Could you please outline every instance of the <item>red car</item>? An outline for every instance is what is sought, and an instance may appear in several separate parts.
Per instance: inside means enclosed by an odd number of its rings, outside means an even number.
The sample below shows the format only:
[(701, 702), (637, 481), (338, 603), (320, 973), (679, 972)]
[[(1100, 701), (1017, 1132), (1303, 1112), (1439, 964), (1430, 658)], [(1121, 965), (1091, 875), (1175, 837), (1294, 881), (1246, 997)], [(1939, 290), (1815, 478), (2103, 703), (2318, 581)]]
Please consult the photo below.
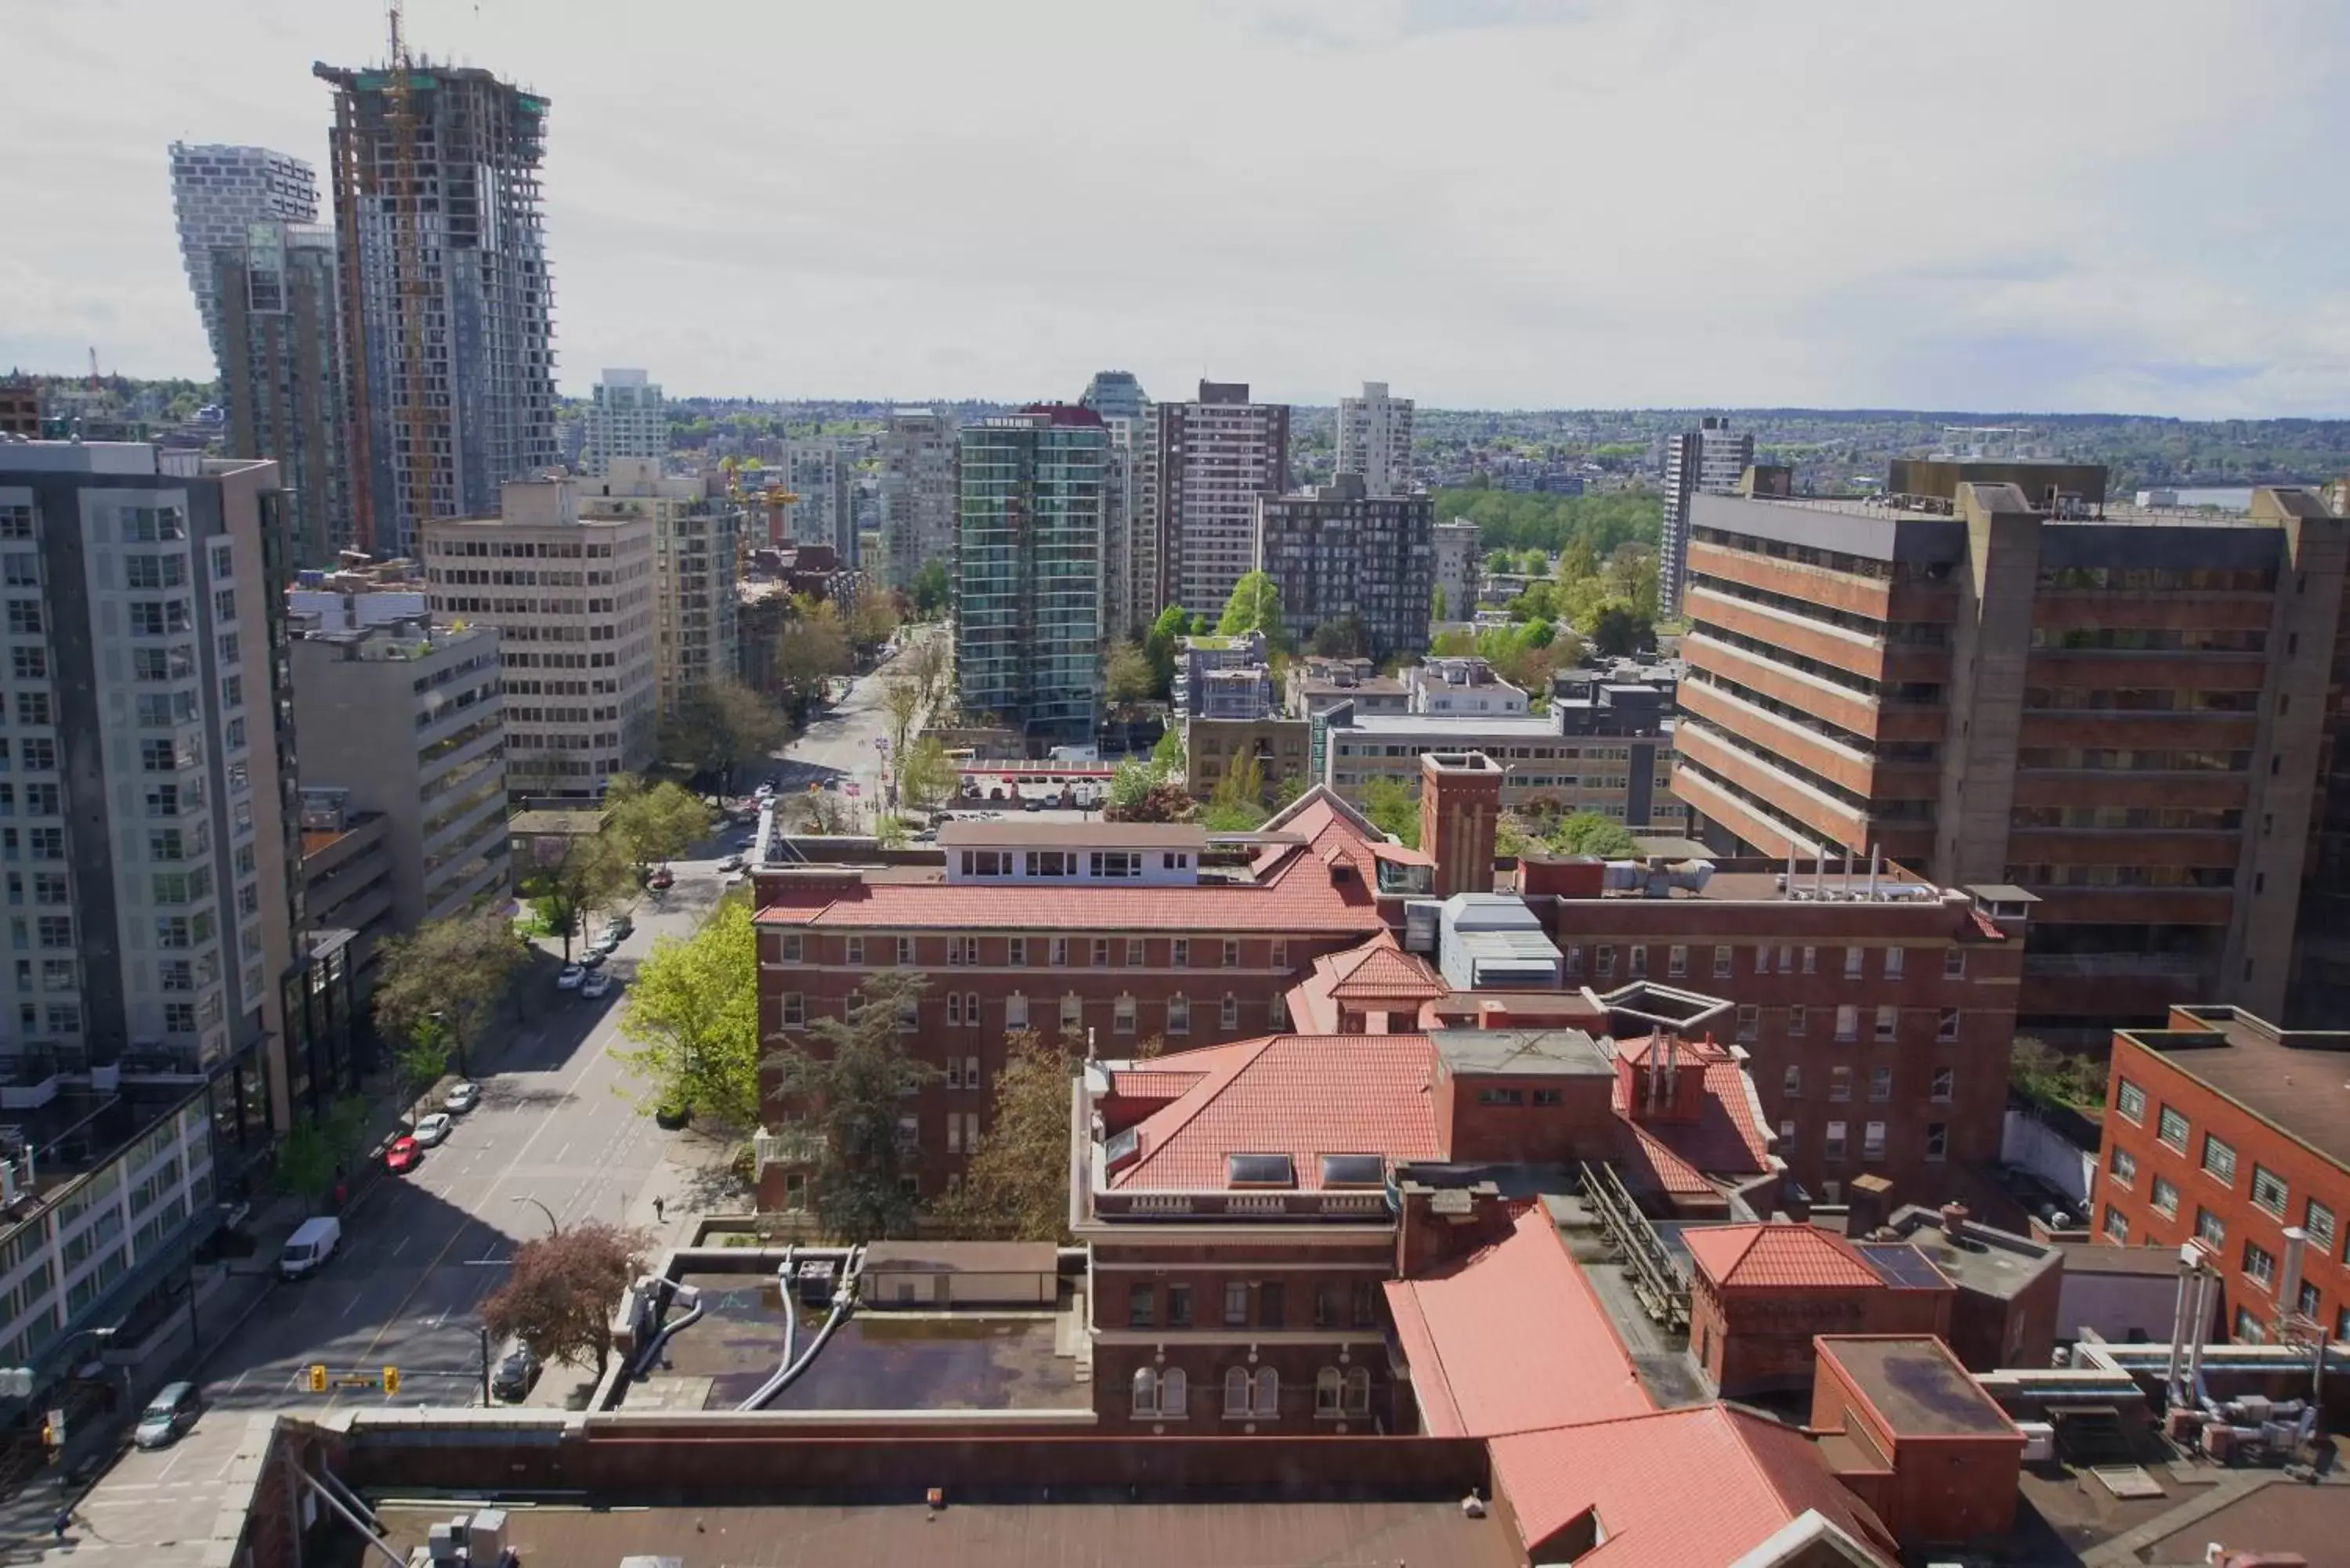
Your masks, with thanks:
[(393, 1173), (403, 1173), (412, 1169), (421, 1159), (421, 1148), (415, 1137), (403, 1135), (393, 1141), (387, 1151), (385, 1158), (387, 1169)]

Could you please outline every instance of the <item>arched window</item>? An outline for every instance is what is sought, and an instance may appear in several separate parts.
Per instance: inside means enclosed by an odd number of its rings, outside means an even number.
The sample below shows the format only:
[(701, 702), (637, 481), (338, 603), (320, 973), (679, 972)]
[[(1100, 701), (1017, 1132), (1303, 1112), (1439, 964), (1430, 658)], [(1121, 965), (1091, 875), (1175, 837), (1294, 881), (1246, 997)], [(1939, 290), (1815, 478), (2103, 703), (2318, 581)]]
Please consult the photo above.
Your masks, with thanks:
[(1342, 1411), (1343, 1379), (1338, 1367), (1326, 1366), (1317, 1372), (1315, 1387), (1315, 1413), (1318, 1416), (1336, 1416)]
[(1173, 1419), (1184, 1418), (1188, 1415), (1187, 1376), (1180, 1367), (1166, 1369), (1160, 1377), (1159, 1394), (1159, 1415), (1164, 1417)]
[(1367, 1368), (1355, 1367), (1348, 1371), (1346, 1376), (1344, 1411), (1350, 1415), (1367, 1415), (1369, 1408), (1370, 1388), (1370, 1374)]
[(1254, 1414), (1260, 1417), (1276, 1417), (1279, 1413), (1279, 1377), (1275, 1369), (1269, 1366), (1260, 1367), (1255, 1376)]
[(1242, 1366), (1229, 1368), (1224, 1378), (1224, 1413), (1226, 1417), (1245, 1417), (1251, 1414), (1252, 1385), (1249, 1371)]
[(1147, 1366), (1136, 1369), (1132, 1378), (1132, 1414), (1138, 1417), (1155, 1417), (1159, 1409), (1159, 1385), (1151, 1369)]

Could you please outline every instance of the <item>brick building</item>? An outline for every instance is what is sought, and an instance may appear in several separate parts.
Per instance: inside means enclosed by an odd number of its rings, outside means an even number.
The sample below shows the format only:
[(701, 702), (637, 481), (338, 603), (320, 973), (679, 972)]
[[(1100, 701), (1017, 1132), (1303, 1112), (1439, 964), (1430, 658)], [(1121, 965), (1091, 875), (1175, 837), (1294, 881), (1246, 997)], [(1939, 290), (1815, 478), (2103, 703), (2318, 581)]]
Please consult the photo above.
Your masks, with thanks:
[(1816, 1335), (1897, 1333), (1933, 1335), (1947, 1334), (1954, 1287), (1924, 1256), (1904, 1243), (1857, 1243), (1806, 1224), (1781, 1221), (1694, 1228), (1682, 1235), (1691, 1263), (1690, 1350), (1716, 1388), (1727, 1397), (1810, 1385), (1814, 1372), (1814, 1339)]
[(2232, 1340), (2256, 1342), (2275, 1338), (2281, 1314), (2305, 1316), (2337, 1340), (2350, 1336), (2350, 1276), (2341, 1220), (2350, 1209), (2350, 1033), (2283, 1030), (2239, 1008), (2175, 1007), (2165, 1030), (2118, 1030), (2114, 1036), (2100, 1162), (2093, 1195), (2101, 1237), (2111, 1243), (2173, 1248), (2197, 1239), (2211, 1251), (2220, 1287), (2220, 1324)]
[(2035, 463), (1899, 463), (1886, 496), (1863, 502), (1698, 493), (1690, 497), (1675, 793), (1697, 813), (1697, 836), (1773, 856), (1882, 852), (1948, 885), (2016, 883), (2037, 896), (2019, 1012), (2027, 1028), (2104, 1027), (2116, 1016), (2152, 1022), (2170, 1002), (2230, 1000), (2278, 1017), (2287, 984), (2315, 798), (2334, 721), (2326, 689), (2340, 627), (2350, 525), (2301, 489), (2258, 489), (2247, 515), (2152, 513), (2105, 504), (2101, 468)]
[(1869, 1506), (1907, 1552), (2005, 1536), (2014, 1524), (2024, 1435), (1938, 1338), (1920, 1335), (1886, 1334), (1820, 1337), (1809, 1428), (1820, 1436), (1821, 1454), (1835, 1479)]

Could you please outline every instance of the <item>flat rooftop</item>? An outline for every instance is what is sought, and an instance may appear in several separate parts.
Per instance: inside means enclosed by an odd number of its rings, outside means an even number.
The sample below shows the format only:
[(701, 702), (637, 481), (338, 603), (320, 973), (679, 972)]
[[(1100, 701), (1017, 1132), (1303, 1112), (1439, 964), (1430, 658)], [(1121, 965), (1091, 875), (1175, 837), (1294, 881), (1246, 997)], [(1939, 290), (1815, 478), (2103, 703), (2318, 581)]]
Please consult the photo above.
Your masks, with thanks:
[(2173, 1023), (2200, 1025), (2163, 1030), (2124, 1030), (2117, 1033), (2340, 1165), (2350, 1168), (2350, 1032), (2284, 1031), (2230, 1006), (2179, 1008), (2172, 1013)]
[(2014, 1426), (1939, 1339), (1929, 1336), (1825, 1336), (1818, 1340), (1819, 1350), (1845, 1373), (1895, 1437), (2014, 1437), (2022, 1442)]
[[(2142, 506), (2108, 500), (2078, 517), (2049, 517), (2044, 520), (2054, 525), (2114, 525), (2273, 528), (2280, 525), (2276, 520), (2253, 517), (2248, 510), (2179, 506)], [(1771, 496), (1732, 497), (1771, 506), (1887, 520), (1952, 521), (1953, 510), (1910, 504), (1918, 499), (1906, 496), (1864, 497)]]
[[(1499, 1518), (1464, 1519), (1457, 1500), (1314, 1502), (1071, 1501), (960, 1503), (952, 1499), (935, 1514), (916, 1501), (865, 1506), (605, 1509), (546, 1504), (507, 1511), (507, 1541), (526, 1563), (598, 1568), (639, 1554), (733, 1568), (899, 1568), (921, 1562), (975, 1568), (1192, 1568), (1201, 1564), (1245, 1564), (1249, 1568), (1369, 1563), (1446, 1564), (1450, 1568), (1509, 1568), (1520, 1560), (1514, 1535)], [(388, 1506), (380, 1511), (390, 1549), (404, 1557), (425, 1546), (431, 1528), (463, 1510), (443, 1504)]]
[(938, 843), (944, 848), (1016, 846), (1020, 847), (1092, 848), (1203, 849), (1210, 839), (1206, 829), (1193, 825), (1132, 823), (1094, 821), (1076, 826), (1065, 823), (1032, 823), (1015, 820), (990, 821), (959, 817), (951, 819), (938, 829)]
[(1458, 1075), (1527, 1076), (1612, 1076), (1616, 1069), (1612, 1059), (1592, 1036), (1579, 1030), (1563, 1029), (1543, 1030), (1483, 1029), (1435, 1031), (1429, 1037), (1447, 1066)]
[(2048, 1269), (2062, 1266), (2055, 1248), (1969, 1220), (1957, 1241), (1943, 1230), (1936, 1210), (1915, 1207), (1902, 1209), (1893, 1217), (1892, 1225), (1956, 1286), (2004, 1299), (2012, 1298)]

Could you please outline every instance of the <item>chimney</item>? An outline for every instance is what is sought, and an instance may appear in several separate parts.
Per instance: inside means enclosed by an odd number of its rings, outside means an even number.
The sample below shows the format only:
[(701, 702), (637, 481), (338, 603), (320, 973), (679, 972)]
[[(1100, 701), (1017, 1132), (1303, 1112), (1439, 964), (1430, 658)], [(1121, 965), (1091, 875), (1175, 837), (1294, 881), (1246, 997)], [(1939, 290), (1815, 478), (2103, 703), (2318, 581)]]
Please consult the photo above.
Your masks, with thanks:
[(1441, 900), (1459, 893), (1490, 893), (1493, 887), (1493, 859), (1503, 767), (1481, 752), (1424, 753), (1421, 759), (1420, 802), (1420, 848), (1434, 859), (1433, 895)]
[(1966, 1205), (1953, 1200), (1940, 1207), (1939, 1215), (1941, 1227), (1947, 1236), (1954, 1242), (1963, 1240), (1970, 1214)]

